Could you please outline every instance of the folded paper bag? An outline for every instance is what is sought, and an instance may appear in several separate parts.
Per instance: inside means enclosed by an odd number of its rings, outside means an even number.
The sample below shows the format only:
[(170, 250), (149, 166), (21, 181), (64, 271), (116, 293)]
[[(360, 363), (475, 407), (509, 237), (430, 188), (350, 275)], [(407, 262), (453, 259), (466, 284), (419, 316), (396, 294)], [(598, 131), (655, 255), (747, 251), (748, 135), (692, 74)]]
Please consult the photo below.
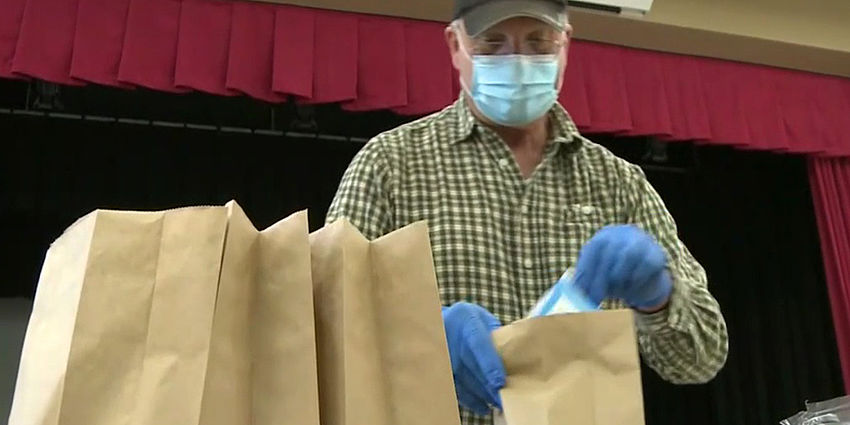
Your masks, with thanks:
[(504, 410), (504, 422), (508, 425), (611, 425), (644, 425), (643, 405), (639, 359), (632, 312), (628, 310), (617, 310), (556, 315), (523, 320), (497, 330), (493, 335), (494, 341), (503, 359), (508, 375), (506, 387), (501, 391)]
[(415, 223), (372, 241), (367, 240), (349, 221), (339, 220), (310, 235), (318, 355), (320, 404), (322, 425), (460, 425), (445, 332), (440, 314), (440, 303), (427, 226), (424, 222)]
[(197, 207), (155, 212), (95, 211), (79, 220), (52, 244), (45, 259), (24, 344), (9, 425), (249, 425), (319, 425), (319, 410), (310, 253), (306, 212), (300, 212), (263, 231), (258, 231), (234, 201), (223, 207)]

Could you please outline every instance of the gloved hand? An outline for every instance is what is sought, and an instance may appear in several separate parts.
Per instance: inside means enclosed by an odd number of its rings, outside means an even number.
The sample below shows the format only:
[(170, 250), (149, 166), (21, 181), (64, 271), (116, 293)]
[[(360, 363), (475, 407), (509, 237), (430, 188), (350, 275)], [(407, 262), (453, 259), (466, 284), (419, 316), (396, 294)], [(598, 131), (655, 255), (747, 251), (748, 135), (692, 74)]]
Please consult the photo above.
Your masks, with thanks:
[(505, 385), (506, 373), (501, 359), (496, 350), (490, 333), (501, 326), (500, 321), (485, 309), (477, 305), (468, 303), (458, 303), (448, 307), (443, 307), (442, 312), (458, 400), (461, 405), (481, 415), (489, 413), (491, 405), (501, 409), (501, 400), (498, 392)]
[(599, 303), (606, 298), (613, 298), (622, 300), (633, 308), (645, 311), (662, 307), (669, 299), (672, 289), (672, 280), (667, 267), (667, 259), (664, 251), (652, 237), (637, 227), (628, 225), (618, 225), (603, 228), (584, 246), (580, 252), (575, 271), (574, 283), (585, 292), (594, 303)]

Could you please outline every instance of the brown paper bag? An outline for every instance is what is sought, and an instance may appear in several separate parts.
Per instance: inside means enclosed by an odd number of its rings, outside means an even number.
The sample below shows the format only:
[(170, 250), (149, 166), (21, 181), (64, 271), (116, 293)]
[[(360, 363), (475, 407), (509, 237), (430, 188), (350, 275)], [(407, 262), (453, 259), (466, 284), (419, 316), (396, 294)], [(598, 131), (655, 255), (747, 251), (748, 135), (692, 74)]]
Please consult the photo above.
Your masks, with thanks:
[(504, 411), (504, 422), (508, 425), (556, 425), (571, 424), (594, 425), (644, 425), (644, 420), (639, 358), (632, 312), (628, 310), (618, 310), (548, 316), (520, 321), (497, 330), (493, 335), (494, 341), (503, 359), (508, 376), (506, 386), (501, 392)]
[[(193, 295), (194, 302), (186, 308), (184, 320), (174, 326), (188, 323), (209, 329), (211, 323), (227, 216), (225, 208), (179, 210), (167, 213), (148, 213), (96, 211), (77, 222), (50, 247), (44, 264), (24, 345), (9, 425), (80, 425), (127, 424), (137, 406), (137, 393), (142, 383), (149, 326), (158, 322), (162, 309), (168, 310), (170, 306), (154, 303), (155, 293), (177, 289)], [(186, 336), (185, 346), (205, 345), (199, 332)], [(193, 366), (182, 364), (174, 373), (178, 378)], [(186, 267), (175, 267), (179, 257), (186, 257)], [(173, 339), (174, 335), (161, 335), (161, 341)], [(182, 397), (188, 402), (193, 395), (190, 391)], [(173, 363), (175, 359), (161, 358), (162, 363)], [(174, 239), (177, 234), (183, 234), (182, 241)], [(159, 289), (156, 284), (159, 279), (163, 283)]]
[(51, 246), (45, 261), (24, 346), (14, 401), (9, 425), (46, 425), (273, 424), (318, 424), (318, 402), (309, 253), (306, 214), (299, 213), (261, 233), (256, 231), (235, 202), (225, 207), (191, 208), (152, 213), (97, 211), (80, 220)]
[(427, 228), (423, 223), (414, 224), (371, 242), (367, 241), (348, 221), (340, 220), (311, 235), (312, 258), (319, 366), (320, 405), (323, 425), (458, 425), (459, 415), (454, 390)]
[[(200, 421), (201, 425), (269, 425), (282, 423), (312, 425), (318, 424), (318, 398), (313, 300), (307, 215), (304, 211), (280, 222), (262, 232), (258, 232), (238, 205), (230, 202), (231, 214), (224, 248), (215, 317), (212, 326), (210, 348)], [(149, 424), (183, 423), (160, 419)]]

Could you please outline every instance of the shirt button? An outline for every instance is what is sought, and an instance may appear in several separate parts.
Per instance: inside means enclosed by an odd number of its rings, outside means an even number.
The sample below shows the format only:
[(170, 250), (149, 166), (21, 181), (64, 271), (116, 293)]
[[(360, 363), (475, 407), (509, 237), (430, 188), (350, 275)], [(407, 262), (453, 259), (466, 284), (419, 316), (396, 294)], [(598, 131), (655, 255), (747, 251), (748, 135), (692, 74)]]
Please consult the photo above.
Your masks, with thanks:
[(504, 158), (498, 161), (499, 166), (503, 168), (509, 168), (510, 164), (510, 162), (508, 159)]
[(526, 258), (523, 262), (524, 267), (529, 269), (533, 267), (534, 265), (533, 260), (529, 258)]
[(595, 208), (591, 206), (587, 205), (586, 205), (581, 208), (581, 212), (585, 215), (591, 215), (595, 210)]

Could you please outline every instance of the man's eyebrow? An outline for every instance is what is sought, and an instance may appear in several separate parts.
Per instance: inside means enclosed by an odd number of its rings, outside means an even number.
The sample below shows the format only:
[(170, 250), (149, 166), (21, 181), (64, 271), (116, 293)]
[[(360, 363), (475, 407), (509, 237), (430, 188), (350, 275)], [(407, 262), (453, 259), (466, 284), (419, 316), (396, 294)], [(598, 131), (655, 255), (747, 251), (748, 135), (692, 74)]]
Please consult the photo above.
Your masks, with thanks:
[(552, 35), (555, 31), (554, 29), (548, 28), (539, 28), (527, 34), (527, 37), (536, 37), (547, 36)]
[(481, 38), (505, 38), (506, 36), (505, 34), (498, 31), (486, 31), (480, 35), (478, 36)]

